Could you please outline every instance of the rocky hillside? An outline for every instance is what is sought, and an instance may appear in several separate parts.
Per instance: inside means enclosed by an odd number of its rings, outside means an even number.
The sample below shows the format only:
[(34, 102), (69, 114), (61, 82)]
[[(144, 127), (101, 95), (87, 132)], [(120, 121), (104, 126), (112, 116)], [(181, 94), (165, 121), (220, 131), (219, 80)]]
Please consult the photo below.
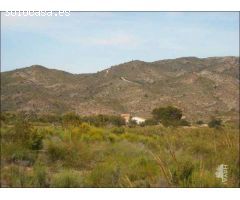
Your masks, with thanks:
[(153, 62), (145, 62), (137, 60), (117, 65), (97, 73), (89, 74), (73, 74), (62, 71), (50, 69), (36, 65), (29, 67), (1, 73), (1, 111), (33, 111), (39, 113), (62, 113), (73, 111), (83, 115), (98, 114), (110, 114), (131, 113), (142, 117), (146, 117), (150, 116), (151, 110), (158, 106), (174, 105), (181, 108), (188, 119), (194, 120), (199, 119), (206, 119), (212, 116), (221, 116), (226, 119), (237, 118), (239, 110), (239, 57), (213, 57), (207, 58), (186, 57), (174, 59), (164, 60)]

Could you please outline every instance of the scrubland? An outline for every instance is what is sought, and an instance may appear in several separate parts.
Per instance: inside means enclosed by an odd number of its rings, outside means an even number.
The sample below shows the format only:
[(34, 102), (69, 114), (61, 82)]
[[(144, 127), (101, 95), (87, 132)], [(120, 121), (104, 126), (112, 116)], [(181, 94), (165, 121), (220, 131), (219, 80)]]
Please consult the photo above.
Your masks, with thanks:
[[(239, 132), (238, 127), (226, 124), (220, 128), (213, 128), (196, 126), (184, 127), (163, 127), (159, 125), (147, 126), (143, 127), (137, 126), (130, 127), (126, 126), (107, 126), (97, 127), (85, 122), (78, 124), (68, 124), (62, 125), (58, 124), (29, 122), (22, 120), (11, 123), (2, 122), (1, 129), (1, 186), (4, 187), (239, 187)], [(222, 183), (221, 179), (215, 177), (216, 168), (221, 164), (228, 165), (228, 178), (226, 183)]]

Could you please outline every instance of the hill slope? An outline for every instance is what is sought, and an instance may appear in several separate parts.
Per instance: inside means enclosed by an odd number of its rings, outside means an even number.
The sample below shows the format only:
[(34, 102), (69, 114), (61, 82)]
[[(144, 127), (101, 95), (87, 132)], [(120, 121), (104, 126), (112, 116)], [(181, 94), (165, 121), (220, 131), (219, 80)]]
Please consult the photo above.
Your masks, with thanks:
[(239, 57), (214, 57), (201, 59), (194, 57), (180, 58), (153, 62), (133, 61), (118, 65), (94, 74), (73, 74), (57, 70), (49, 69), (37, 65), (12, 71), (1, 73), (1, 111), (33, 111), (39, 113), (62, 113), (73, 111), (83, 115), (96, 114), (111, 114), (130, 113), (144, 117), (149, 117), (152, 109), (159, 106), (173, 105), (182, 108), (184, 113), (189, 120), (205, 119), (212, 115), (219, 115), (227, 118), (236, 118), (239, 110), (238, 102), (239, 100)]

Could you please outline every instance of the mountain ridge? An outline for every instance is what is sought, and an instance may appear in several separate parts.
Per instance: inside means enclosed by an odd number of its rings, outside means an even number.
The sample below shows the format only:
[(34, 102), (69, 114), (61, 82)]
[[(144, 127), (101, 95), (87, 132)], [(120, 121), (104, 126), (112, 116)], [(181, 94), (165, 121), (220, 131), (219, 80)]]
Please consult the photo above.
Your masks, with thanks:
[(227, 118), (236, 118), (239, 110), (238, 104), (239, 78), (239, 57), (229, 56), (225, 57), (211, 57), (205, 58), (189, 57), (185, 57), (147, 62), (136, 60), (116, 65), (95, 73), (81, 74), (74, 74), (60, 70), (54, 69), (50, 69), (40, 65), (35, 65), (28, 67), (5, 72), (1, 72), (1, 111), (32, 111), (38, 113), (62, 113), (72, 111), (82, 115), (101, 114), (113, 114), (130, 113), (148, 118), (152, 109), (158, 106), (174, 105), (181, 108), (188, 118), (192, 120), (203, 119), (214, 115), (218, 115)]

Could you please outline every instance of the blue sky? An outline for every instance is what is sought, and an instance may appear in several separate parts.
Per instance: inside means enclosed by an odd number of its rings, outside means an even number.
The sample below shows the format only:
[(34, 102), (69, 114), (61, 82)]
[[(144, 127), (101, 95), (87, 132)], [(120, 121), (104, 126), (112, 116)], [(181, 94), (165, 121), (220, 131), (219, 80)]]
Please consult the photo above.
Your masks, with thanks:
[(60, 17), (29, 17), (7, 17), (2, 13), (1, 29), (2, 33), (1, 39), (2, 63), (1, 70), (5, 71), (28, 66), (35, 64), (39, 64), (51, 68), (59, 69), (74, 73), (83, 73), (96, 72), (114, 65), (133, 60), (154, 61), (164, 59), (191, 56), (201, 57), (222, 56), (239, 56), (239, 17), (237, 12), (233, 13), (227, 12), (72, 12), (70, 16)]

